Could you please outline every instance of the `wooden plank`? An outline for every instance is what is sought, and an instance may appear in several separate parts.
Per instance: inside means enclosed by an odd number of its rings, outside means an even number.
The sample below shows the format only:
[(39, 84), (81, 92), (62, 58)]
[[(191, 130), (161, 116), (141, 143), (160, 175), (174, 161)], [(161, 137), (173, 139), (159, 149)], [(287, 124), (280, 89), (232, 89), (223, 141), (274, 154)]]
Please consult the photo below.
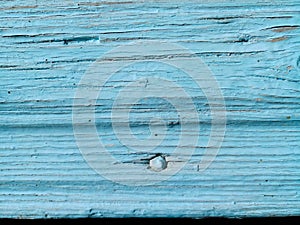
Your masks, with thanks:
[[(300, 141), (300, 78), (300, 35), (300, 2), (295, 0), (233, 1), (132, 1), (69, 0), (65, 1), (1, 1), (0, 8), (0, 218), (148, 217), (201, 217), (214, 216), (237, 217), (300, 215), (299, 149)], [(124, 131), (127, 125), (120, 113), (129, 108), (122, 100), (115, 117), (117, 129), (123, 140), (119, 140), (112, 126), (112, 107), (120, 91), (129, 84), (140, 78), (149, 78), (150, 87), (154, 77), (170, 80), (186, 91), (190, 98), (177, 98), (177, 102), (182, 104), (184, 115), (189, 115), (189, 100), (193, 101), (199, 115), (200, 132), (195, 132), (198, 122), (191, 120), (188, 128), (183, 131), (186, 136), (200, 138), (194, 146), (187, 146), (174, 155), (184, 123), (178, 116), (178, 109), (165, 100), (156, 98), (144, 99), (134, 106), (130, 123), (134, 135), (146, 142), (132, 141), (133, 136)], [(197, 86), (197, 79), (192, 79), (180, 69), (161, 63), (167, 60), (179, 59), (189, 65), (188, 72), (197, 71), (197, 65), (190, 64), (196, 58), (202, 60), (208, 67), (219, 86), (225, 101), (226, 111), (226, 131), (222, 145), (207, 170), (200, 170), (202, 159), (210, 149), (207, 145), (212, 127), (214, 106), (217, 114), (222, 110), (206, 99), (210, 89)], [(88, 100), (95, 101), (95, 122), (87, 116), (78, 134), (73, 119), (78, 90), (91, 90), (98, 85), (99, 78), (95, 78), (95, 86), (91, 81), (89, 89), (84, 89), (82, 79), (97, 59), (108, 68), (116, 63), (137, 62), (122, 69), (110, 77), (104, 86), (100, 97), (88, 96)], [(95, 126), (101, 141), (107, 150), (126, 169), (104, 162), (105, 155), (96, 162), (107, 167), (107, 174), (97, 173), (84, 158), (80, 147), (95, 150), (96, 141), (89, 136), (83, 144), (78, 143), (78, 136), (88, 134)], [(149, 121), (157, 116), (166, 121), (166, 138), (153, 151), (150, 147), (152, 143), (145, 140), (149, 135)], [(137, 47), (135, 55), (115, 50), (133, 43), (138, 46), (149, 41), (159, 41), (158, 43), (177, 44), (178, 50), (157, 51), (154, 47), (142, 54)], [(167, 168), (159, 172), (149, 170), (150, 160), (159, 153), (168, 161)], [(164, 171), (185, 161), (189, 150), (196, 148), (188, 162), (175, 175), (163, 177)], [(150, 173), (148, 185), (140, 185), (139, 180), (144, 173)], [(118, 183), (114, 174), (131, 182), (131, 186)], [(177, 88), (165, 89), (158, 93), (172, 94)], [(137, 151), (128, 149), (124, 142), (133, 144)], [(164, 130), (157, 129), (155, 134), (158, 138), (163, 135)], [(146, 89), (134, 89), (136, 94), (146, 93)], [(111, 58), (102, 58), (114, 51), (116, 55)], [(85, 107), (81, 107), (83, 113), (81, 119), (85, 119)], [(185, 50), (190, 50), (193, 54), (187, 56)], [(200, 77), (199, 81), (202, 85), (205, 80)], [(217, 89), (212, 87), (212, 94)]]

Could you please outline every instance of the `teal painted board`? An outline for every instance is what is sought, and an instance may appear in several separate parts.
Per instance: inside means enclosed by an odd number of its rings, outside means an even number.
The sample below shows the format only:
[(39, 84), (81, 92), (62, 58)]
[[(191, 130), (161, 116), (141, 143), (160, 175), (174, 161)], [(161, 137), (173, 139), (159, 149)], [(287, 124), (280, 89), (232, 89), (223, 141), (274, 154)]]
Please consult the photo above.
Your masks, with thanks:
[(163, 1), (102, 1), (98, 0), (36, 1), (0, 0), (0, 218), (170, 217), (184, 217), (199, 218), (216, 216), (225, 217), (282, 216), (300, 215), (300, 50), (300, 2), (296, 0), (231, 1), (227, 0)]

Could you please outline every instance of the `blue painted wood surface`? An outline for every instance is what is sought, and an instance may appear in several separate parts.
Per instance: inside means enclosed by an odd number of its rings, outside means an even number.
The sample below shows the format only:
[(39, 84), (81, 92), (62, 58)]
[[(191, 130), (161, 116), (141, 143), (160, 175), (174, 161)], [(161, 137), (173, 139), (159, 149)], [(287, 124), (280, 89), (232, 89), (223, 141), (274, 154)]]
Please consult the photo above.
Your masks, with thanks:
[[(2, 1), (0, 3), (0, 212), (0, 218), (111, 217), (201, 217), (214, 216), (237, 217), (300, 215), (300, 147), (300, 2), (296, 0), (232, 1), (104, 1), (90, 0), (48, 1)], [(170, 154), (177, 142), (178, 128), (176, 111), (167, 103), (152, 99), (151, 103), (143, 103), (144, 108), (132, 122), (136, 133), (142, 137), (148, 134), (148, 125), (143, 123), (158, 113), (168, 119), (170, 136), (159, 148), (152, 152), (126, 154), (122, 145), (117, 143), (110, 124), (110, 108), (119, 89), (128, 83), (133, 76), (142, 74), (177, 77), (177, 82), (192, 95), (201, 117), (201, 136), (196, 151), (183, 169), (170, 178), (157, 184), (145, 186), (126, 186), (107, 180), (89, 167), (78, 148), (74, 135), (72, 120), (72, 105), (80, 80), (93, 62), (113, 48), (139, 40), (161, 40), (177, 43), (192, 51), (206, 63), (218, 81), (225, 99), (227, 119), (226, 135), (216, 158), (205, 172), (198, 171), (198, 163), (203, 155), (210, 129), (210, 112), (205, 95), (194, 88), (193, 83), (179, 71), (166, 66), (158, 66), (151, 62), (136, 64), (125, 68), (109, 81), (106, 98), (97, 101), (96, 124), (106, 144), (116, 144), (112, 151), (118, 161), (130, 163), (140, 163), (141, 168), (147, 169), (148, 160), (157, 153)]]

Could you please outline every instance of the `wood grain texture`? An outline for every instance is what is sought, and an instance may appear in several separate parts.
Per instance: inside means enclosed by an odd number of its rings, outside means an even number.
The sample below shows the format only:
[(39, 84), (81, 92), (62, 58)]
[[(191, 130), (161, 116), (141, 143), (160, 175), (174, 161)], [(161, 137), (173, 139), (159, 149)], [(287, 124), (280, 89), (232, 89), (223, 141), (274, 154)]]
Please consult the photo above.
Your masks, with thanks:
[[(300, 215), (300, 45), (300, 2), (296, 0), (215, 1), (110, 1), (88, 0), (48, 1), (39, 0), (17, 1), (0, 0), (0, 218), (15, 218), (140, 217), (195, 217), (199, 218), (213, 216), (238, 217)], [(195, 153), (185, 167), (173, 177), (156, 185), (131, 187), (118, 184), (105, 179), (90, 168), (83, 158), (76, 144), (72, 123), (72, 106), (75, 93), (81, 78), (90, 65), (102, 55), (115, 47), (138, 40), (161, 40), (175, 42), (191, 50), (207, 64), (215, 76), (221, 88), (226, 102), (227, 116), (226, 136), (216, 159), (206, 171), (200, 173), (197, 169), (205, 148), (210, 129), (210, 112), (206, 99), (181, 72), (164, 66), (159, 67), (150, 62), (141, 63), (127, 67), (108, 82), (106, 99), (99, 100), (96, 109), (96, 125), (108, 146), (112, 141), (116, 147), (112, 149), (114, 156), (122, 162), (131, 163), (139, 162), (146, 168), (143, 159), (148, 159), (157, 153), (171, 154), (177, 141), (178, 129), (176, 111), (165, 102), (154, 101), (142, 103), (133, 124), (138, 135), (143, 136), (148, 134), (147, 121), (158, 113), (167, 118), (169, 137), (156, 151), (137, 154), (126, 152), (121, 144), (116, 142), (110, 122), (110, 108), (118, 90), (128, 83), (132, 76), (144, 73), (175, 77), (178, 83), (192, 95), (201, 117), (201, 137)]]

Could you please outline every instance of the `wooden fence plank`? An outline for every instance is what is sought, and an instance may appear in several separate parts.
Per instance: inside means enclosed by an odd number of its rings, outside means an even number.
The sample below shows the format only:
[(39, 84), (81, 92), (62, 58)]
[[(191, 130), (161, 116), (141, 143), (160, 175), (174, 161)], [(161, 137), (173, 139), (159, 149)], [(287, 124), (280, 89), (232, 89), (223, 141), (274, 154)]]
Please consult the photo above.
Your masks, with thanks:
[[(8, 1), (0, 0), (0, 210), (0, 218), (146, 217), (201, 217), (214, 216), (237, 217), (300, 215), (300, 151), (300, 2), (295, 0), (231, 1), (222, 0), (204, 1), (119, 1), (79, 0), (57, 1)], [(200, 134), (196, 149), (188, 163), (175, 175), (155, 184), (144, 186), (128, 186), (119, 184), (100, 175), (87, 164), (78, 148), (74, 134), (72, 119), (74, 96), (80, 85), (80, 81), (91, 64), (110, 50), (137, 41), (154, 41), (176, 43), (190, 50), (207, 65), (219, 84), (225, 100), (226, 110), (226, 133), (217, 157), (205, 171), (199, 171), (199, 163), (204, 155), (211, 128), (211, 111), (205, 95), (186, 74), (175, 68), (153, 62), (145, 61), (125, 67), (109, 80), (104, 89), (105, 95), (96, 101), (95, 122), (103, 143), (120, 163), (135, 164), (144, 170), (148, 170), (149, 160), (157, 154), (171, 156), (177, 144), (181, 125), (176, 110), (168, 102), (154, 99), (140, 103), (132, 120), (132, 130), (142, 139), (149, 134), (148, 121), (158, 115), (166, 120), (168, 134), (160, 146), (152, 151), (139, 152), (129, 151), (118, 140), (111, 125), (111, 108), (119, 91), (125, 86), (141, 75), (173, 78), (191, 96), (200, 116)], [(166, 55), (153, 55), (154, 62), (157, 58), (184, 57), (166, 53)], [(136, 172), (128, 171), (128, 177), (134, 179)], [(125, 139), (130, 139), (129, 134), (120, 132)], [(107, 167), (108, 172), (115, 173), (121, 172)], [(137, 144), (137, 148), (147, 148), (147, 144), (141, 146)], [(184, 154), (174, 156), (179, 161)], [(112, 63), (120, 60), (112, 57)], [(183, 98), (181, 104), (188, 101)], [(90, 145), (97, 145), (91, 140)]]

